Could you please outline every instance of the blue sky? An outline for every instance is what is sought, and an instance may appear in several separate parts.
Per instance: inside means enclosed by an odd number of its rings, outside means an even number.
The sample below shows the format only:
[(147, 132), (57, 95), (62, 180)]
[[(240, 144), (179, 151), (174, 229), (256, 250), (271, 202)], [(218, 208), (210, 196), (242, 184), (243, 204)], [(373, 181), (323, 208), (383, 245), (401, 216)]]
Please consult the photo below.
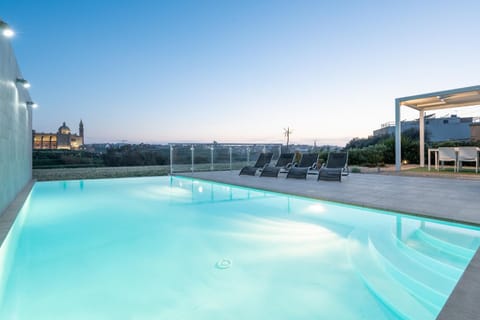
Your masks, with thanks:
[[(15, 29), (17, 35), (11, 40), (24, 76), (32, 83), (31, 96), (41, 107), (35, 110), (33, 126), (38, 131), (55, 131), (64, 120), (75, 132), (80, 118), (85, 123), (86, 143), (126, 140), (133, 142), (217, 141), (222, 142), (283, 142), (283, 127), (293, 127), (292, 143), (343, 144), (354, 137), (366, 137), (383, 123), (394, 120), (394, 99), (402, 96), (479, 84), (480, 66), (478, 59), (480, 44), (478, 21), (480, 1), (236, 1), (76, 0), (1, 0), (0, 17)], [(479, 108), (441, 111), (474, 116), (480, 116)], [(403, 118), (415, 118), (416, 114), (403, 108)]]

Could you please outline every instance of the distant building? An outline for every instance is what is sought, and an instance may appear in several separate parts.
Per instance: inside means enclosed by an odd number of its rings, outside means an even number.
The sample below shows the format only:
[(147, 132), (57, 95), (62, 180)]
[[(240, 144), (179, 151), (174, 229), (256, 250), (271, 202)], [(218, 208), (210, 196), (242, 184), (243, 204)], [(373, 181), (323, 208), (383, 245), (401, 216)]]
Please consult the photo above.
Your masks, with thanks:
[[(434, 118), (435, 114), (425, 116), (425, 131), (429, 138), (429, 141), (436, 142), (453, 140), (454, 141), (469, 140), (473, 138), (472, 134), (474, 131), (472, 125), (474, 125), (479, 118), (469, 117), (460, 118), (455, 115), (448, 117)], [(387, 135), (393, 135), (395, 131), (395, 127), (394, 123), (384, 123), (380, 129), (374, 130), (373, 134), (374, 136)], [(401, 126), (402, 132), (411, 129), (419, 129), (419, 119), (401, 122)]]
[(37, 133), (33, 130), (33, 149), (54, 149), (75, 150), (82, 149), (84, 145), (84, 128), (83, 123), (84, 122), (80, 121), (79, 126), (79, 134), (72, 134), (70, 129), (64, 121), (62, 125), (58, 130), (57, 133)]
[(471, 139), (474, 141), (480, 141), (480, 122), (474, 122), (470, 125), (471, 133)]

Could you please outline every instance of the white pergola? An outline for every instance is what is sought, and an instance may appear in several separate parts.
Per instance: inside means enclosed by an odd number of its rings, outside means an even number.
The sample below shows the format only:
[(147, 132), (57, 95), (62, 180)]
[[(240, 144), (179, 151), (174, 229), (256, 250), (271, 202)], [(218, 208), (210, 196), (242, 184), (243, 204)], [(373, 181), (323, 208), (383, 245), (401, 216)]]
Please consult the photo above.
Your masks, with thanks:
[(424, 133), (424, 117), (426, 111), (480, 105), (480, 85), (468, 87), (422, 94), (395, 99), (395, 157), (396, 171), (400, 171), (401, 167), (401, 106), (406, 106), (419, 111), (419, 115), (420, 163), (421, 168), (425, 166), (424, 145), (425, 134)]

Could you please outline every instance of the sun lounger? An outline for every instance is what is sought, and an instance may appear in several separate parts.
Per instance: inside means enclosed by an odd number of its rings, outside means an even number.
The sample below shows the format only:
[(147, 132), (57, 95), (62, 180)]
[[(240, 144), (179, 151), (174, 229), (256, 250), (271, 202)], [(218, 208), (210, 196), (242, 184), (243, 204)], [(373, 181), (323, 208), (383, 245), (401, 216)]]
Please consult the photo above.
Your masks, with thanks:
[(299, 164), (291, 167), (287, 174), (286, 178), (302, 179), (306, 179), (309, 172), (309, 170), (315, 169), (318, 159), (318, 153), (306, 153), (308, 154), (303, 154)]
[(349, 175), (348, 168), (348, 153), (344, 152), (330, 152), (328, 156), (326, 164), (319, 169), (319, 173), (317, 179), (318, 180), (337, 181), (341, 182), (342, 175)]
[(286, 170), (290, 168), (292, 165), (294, 157), (294, 153), (285, 153), (280, 155), (275, 166), (268, 166), (264, 167), (260, 175), (262, 177), (278, 177), (278, 175), (282, 170)]
[(239, 175), (249, 175), (253, 176), (256, 174), (257, 170), (262, 169), (269, 164), (273, 156), (273, 152), (266, 152), (260, 154), (254, 166), (247, 166), (241, 169)]

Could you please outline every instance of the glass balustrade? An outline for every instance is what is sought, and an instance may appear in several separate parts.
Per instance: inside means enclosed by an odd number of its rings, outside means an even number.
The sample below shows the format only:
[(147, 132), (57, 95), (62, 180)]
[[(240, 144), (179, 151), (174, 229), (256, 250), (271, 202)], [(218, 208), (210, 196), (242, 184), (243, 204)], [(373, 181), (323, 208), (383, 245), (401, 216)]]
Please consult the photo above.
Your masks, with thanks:
[(238, 170), (247, 165), (254, 165), (260, 153), (265, 152), (273, 152), (273, 161), (278, 158), (282, 150), (282, 144), (170, 144), (170, 174), (181, 172), (216, 171), (227, 170)]

